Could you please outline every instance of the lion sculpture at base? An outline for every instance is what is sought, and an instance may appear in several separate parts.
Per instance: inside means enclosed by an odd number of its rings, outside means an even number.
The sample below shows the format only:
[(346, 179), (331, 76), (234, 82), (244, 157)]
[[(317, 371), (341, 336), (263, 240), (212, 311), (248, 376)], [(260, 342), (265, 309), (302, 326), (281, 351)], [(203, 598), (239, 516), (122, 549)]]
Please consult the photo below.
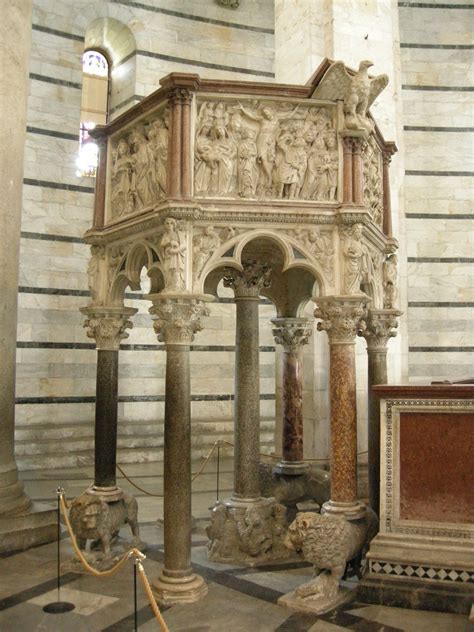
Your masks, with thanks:
[(297, 597), (304, 599), (329, 601), (336, 598), (339, 588), (339, 583), (344, 574), (348, 562), (360, 556), (376, 533), (378, 521), (376, 515), (371, 509), (367, 509), (364, 517), (353, 521), (349, 521), (342, 517), (326, 514), (321, 514), (310, 512), (299, 513), (296, 518), (289, 526), (284, 543), (290, 550), (300, 551), (305, 561), (312, 563), (317, 577), (311, 581), (298, 587), (294, 592)]
[(138, 508), (136, 498), (125, 494), (122, 500), (111, 502), (106, 502), (98, 496), (85, 493), (75, 499), (71, 505), (69, 516), (72, 528), (76, 537), (78, 546), (82, 550), (86, 549), (87, 540), (99, 541), (102, 547), (104, 559), (111, 559), (111, 544), (117, 536), (122, 525), (126, 523), (130, 525), (133, 536), (131, 546), (142, 546), (139, 534), (138, 517)]

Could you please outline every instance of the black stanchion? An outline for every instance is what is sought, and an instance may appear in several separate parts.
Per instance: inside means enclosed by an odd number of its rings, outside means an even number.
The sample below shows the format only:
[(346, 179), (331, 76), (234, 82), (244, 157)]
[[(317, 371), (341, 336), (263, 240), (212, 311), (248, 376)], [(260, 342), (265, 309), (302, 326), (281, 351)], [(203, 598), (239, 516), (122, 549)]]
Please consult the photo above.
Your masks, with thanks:
[(217, 446), (217, 458), (216, 479), (216, 499), (218, 502), (219, 498), (219, 488), (220, 468), (220, 444), (218, 441)]
[(134, 626), (135, 632), (137, 632), (138, 628), (137, 597), (137, 561), (135, 558), (134, 569)]
[(42, 608), (45, 613), (56, 614), (65, 613), (71, 611), (75, 608), (75, 605), (69, 602), (61, 601), (60, 596), (60, 539), (61, 535), (60, 518), (60, 497), (63, 492), (62, 488), (58, 487), (56, 491), (57, 495), (57, 601), (49, 603)]

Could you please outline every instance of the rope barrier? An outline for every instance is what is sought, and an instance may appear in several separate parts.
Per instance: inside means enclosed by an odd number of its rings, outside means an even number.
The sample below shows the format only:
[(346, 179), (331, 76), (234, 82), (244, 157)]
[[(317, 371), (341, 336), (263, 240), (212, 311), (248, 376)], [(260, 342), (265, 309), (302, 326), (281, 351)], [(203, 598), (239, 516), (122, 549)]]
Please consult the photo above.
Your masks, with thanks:
[[(203, 471), (207, 465), (212, 455), (218, 446), (226, 447), (234, 447), (233, 443), (229, 441), (221, 439), (217, 439), (213, 444), (204, 461), (196, 473), (192, 474), (191, 482), (194, 482)], [(150, 492), (137, 484), (126, 474), (120, 465), (116, 464), (118, 470), (131, 485), (148, 496), (163, 498), (163, 494)], [(305, 458), (304, 461), (308, 463), (329, 463), (330, 459), (329, 458), (321, 459), (315, 459)], [(259, 456), (275, 460), (281, 460), (282, 456), (259, 452)], [(367, 451), (357, 452), (357, 456), (360, 456), (369, 452)]]
[(112, 568), (104, 571), (99, 571), (91, 566), (83, 554), (77, 543), (69, 518), (67, 507), (67, 503), (63, 489), (59, 492), (61, 510), (63, 515), (66, 527), (70, 537), (73, 548), (79, 560), (88, 573), (96, 577), (102, 577), (111, 576), (119, 571), (126, 561), (133, 557), (137, 566), (138, 571), (151, 608), (161, 628), (162, 632), (169, 632), (169, 628), (163, 618), (154, 598), (149, 582), (141, 562), (147, 557), (135, 547), (124, 554)]

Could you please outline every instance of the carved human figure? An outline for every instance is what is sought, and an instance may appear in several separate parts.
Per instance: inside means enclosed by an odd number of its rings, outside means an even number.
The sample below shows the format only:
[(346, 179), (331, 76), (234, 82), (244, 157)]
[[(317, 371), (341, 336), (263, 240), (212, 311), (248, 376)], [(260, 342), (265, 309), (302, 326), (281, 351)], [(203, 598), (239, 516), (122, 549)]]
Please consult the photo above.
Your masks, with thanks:
[(240, 134), (241, 138), (237, 148), (238, 162), (237, 175), (239, 196), (246, 198), (253, 197), (255, 194), (258, 177), (256, 159), (257, 161), (257, 147), (255, 141), (255, 136), (253, 130), (247, 127), (243, 127)]
[(213, 253), (221, 244), (221, 240), (219, 236), (216, 232), (214, 226), (207, 226), (202, 234), (194, 236), (193, 243), (193, 253), (194, 257), (193, 264), (193, 274), (194, 280), (198, 278), (204, 266)]
[(151, 123), (148, 133), (151, 149), (152, 147), (155, 166), (155, 181), (158, 193), (161, 197), (166, 194), (167, 166), (168, 136), (168, 131), (164, 119), (158, 118)]
[(204, 102), (201, 106), (199, 114), (199, 121), (200, 125), (197, 131), (198, 136), (207, 136), (212, 128), (214, 123), (214, 103), (210, 102)]
[(388, 256), (383, 265), (383, 277), (384, 299), (384, 308), (389, 309), (394, 309), (398, 293), (397, 288), (397, 267), (398, 259), (396, 254)]
[(307, 166), (301, 192), (303, 198), (308, 199), (317, 199), (318, 186), (321, 175), (320, 167), (323, 153), (325, 149), (324, 141), (322, 136), (318, 136), (314, 127), (311, 127), (306, 130), (305, 135), (306, 141), (310, 144), (307, 156)]
[(177, 221), (173, 218), (166, 218), (164, 222), (165, 231), (160, 241), (160, 247), (162, 255), (163, 268), (165, 279), (166, 290), (181, 290), (185, 288), (185, 278), (184, 274), (185, 268), (185, 252), (186, 248), (181, 238), (177, 226)]
[(328, 134), (325, 141), (323, 153), (321, 154), (318, 168), (319, 176), (315, 192), (315, 199), (327, 201), (334, 201), (336, 198), (338, 174), (338, 165), (339, 161), (337, 147), (337, 142), (334, 134)]
[(273, 108), (267, 105), (261, 108), (260, 113), (253, 113), (247, 110), (243, 105), (239, 103), (242, 112), (248, 119), (259, 122), (259, 128), (256, 141), (257, 149), (257, 159), (263, 170), (266, 181), (266, 186), (270, 188), (273, 182), (273, 175), (272, 175), (275, 158), (275, 139), (278, 129), (280, 121), (284, 119), (291, 119), (297, 111), (299, 106), (296, 106), (291, 113), (284, 112), (276, 113)]
[(236, 165), (237, 149), (235, 141), (228, 134), (225, 127), (220, 125), (215, 125), (213, 131), (213, 135), (215, 139), (213, 150), (214, 155), (217, 162), (217, 170), (212, 171), (211, 180), (211, 189), (212, 193), (220, 195), (227, 195), (235, 190), (236, 178)]
[(130, 141), (134, 148), (135, 181), (136, 195), (136, 206), (143, 207), (152, 204), (155, 194), (155, 162), (152, 148), (143, 134), (135, 130), (131, 135)]
[(358, 223), (353, 225), (348, 238), (343, 249), (344, 261), (344, 293), (349, 294), (359, 294), (361, 291), (361, 285), (367, 272), (367, 254), (362, 242), (362, 225)]
[(90, 305), (96, 306), (100, 304), (99, 300), (100, 268), (100, 260), (105, 258), (105, 250), (103, 246), (93, 245), (91, 248), (91, 257), (89, 261), (87, 270), (88, 280), (88, 285), (91, 297)]
[(121, 138), (117, 145), (116, 154), (112, 169), (112, 199), (111, 203), (113, 216), (118, 217), (134, 210), (133, 198), (134, 196), (134, 167), (135, 159), (130, 153), (130, 148), (125, 138)]

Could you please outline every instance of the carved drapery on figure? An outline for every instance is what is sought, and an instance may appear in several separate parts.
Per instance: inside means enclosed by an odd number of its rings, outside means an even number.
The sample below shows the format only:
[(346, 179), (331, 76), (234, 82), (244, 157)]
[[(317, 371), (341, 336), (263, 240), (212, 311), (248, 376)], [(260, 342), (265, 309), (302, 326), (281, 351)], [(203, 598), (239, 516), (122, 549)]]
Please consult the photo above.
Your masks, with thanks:
[(164, 231), (158, 239), (158, 248), (162, 265), (165, 283), (165, 292), (171, 292), (182, 291), (186, 286), (185, 271), (186, 249), (186, 236), (181, 222), (173, 218), (169, 217), (164, 220)]
[(383, 264), (383, 282), (384, 296), (383, 305), (385, 309), (394, 309), (398, 295), (397, 274), (397, 270), (398, 258), (396, 254), (389, 254)]
[(167, 161), (168, 145), (168, 115), (163, 111), (149, 120), (143, 121), (125, 134), (117, 137), (113, 142), (110, 202), (112, 219), (126, 215), (150, 206), (165, 198), (166, 194)]
[(338, 185), (339, 153), (334, 122), (334, 110), (328, 107), (265, 101), (244, 103), (236, 101), (206, 101), (201, 103), (196, 128), (195, 153), (195, 194), (199, 196), (255, 198), (300, 199), (336, 202)]
[(373, 268), (371, 259), (366, 246), (362, 240), (363, 231), (362, 224), (358, 223), (351, 227), (343, 230), (341, 228), (342, 248), (344, 263), (343, 293), (348, 295), (353, 294), (360, 294), (362, 290), (360, 285), (369, 283), (373, 275)]

